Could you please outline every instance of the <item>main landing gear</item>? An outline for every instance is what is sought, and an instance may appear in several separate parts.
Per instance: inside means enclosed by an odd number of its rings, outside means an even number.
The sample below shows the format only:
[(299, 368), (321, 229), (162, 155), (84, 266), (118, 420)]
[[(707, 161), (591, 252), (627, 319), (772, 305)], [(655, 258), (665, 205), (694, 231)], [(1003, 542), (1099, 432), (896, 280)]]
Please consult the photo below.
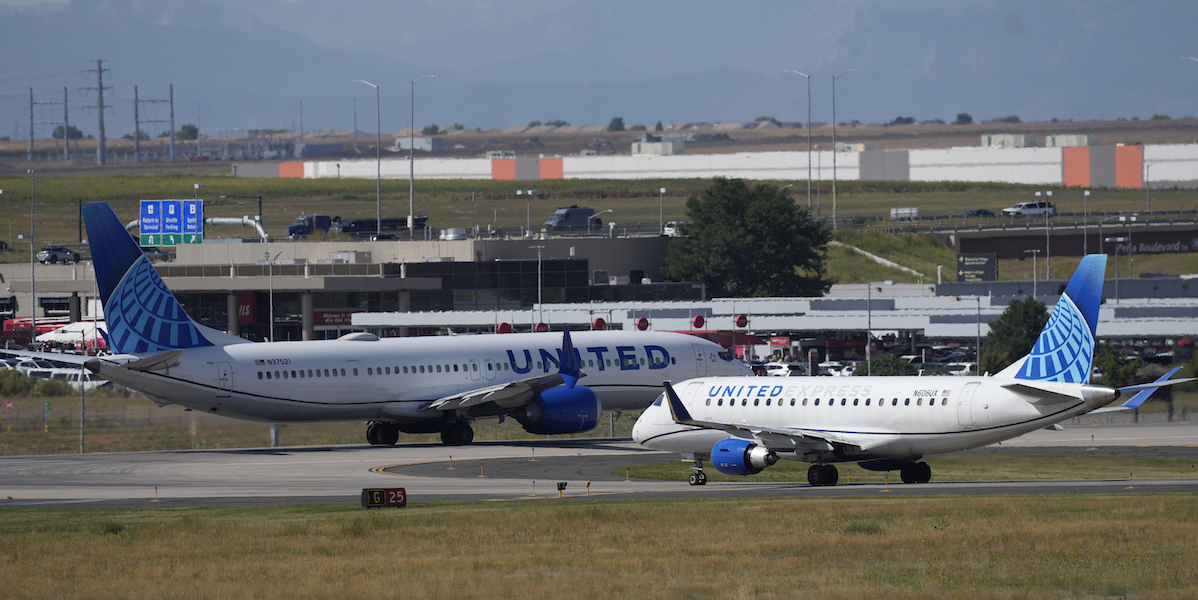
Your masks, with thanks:
[(699, 486), (707, 484), (707, 477), (703, 470), (703, 463), (702, 458), (696, 456), (694, 460), (693, 470), (688, 479), (688, 483), (693, 486)]
[(442, 442), (446, 445), (454, 446), (471, 444), (474, 438), (474, 433), (472, 428), (468, 422), (456, 422), (446, 426), (441, 433)]
[(398, 442), (400, 432), (398, 426), (393, 423), (371, 421), (367, 423), (366, 437), (367, 441), (372, 445), (390, 446)]
[(834, 465), (817, 465), (810, 466), (808, 473), (808, 481), (811, 486), (834, 486), (838, 481), (838, 471)]
[(931, 478), (931, 467), (925, 462), (919, 462), (917, 463), (908, 463), (901, 465), (900, 470), (901, 479), (905, 484), (920, 483), (928, 483)]

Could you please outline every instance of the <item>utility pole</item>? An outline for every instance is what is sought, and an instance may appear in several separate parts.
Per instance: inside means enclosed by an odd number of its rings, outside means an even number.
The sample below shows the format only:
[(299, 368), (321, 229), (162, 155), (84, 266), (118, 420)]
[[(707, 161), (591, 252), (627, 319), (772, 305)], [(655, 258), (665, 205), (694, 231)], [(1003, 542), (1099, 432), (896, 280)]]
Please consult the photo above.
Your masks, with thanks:
[[(64, 121), (34, 121), (34, 109), (35, 105), (52, 105), (63, 104), (65, 111), (66, 101), (66, 89), (64, 86), (64, 101), (34, 101), (32, 88), (30, 88), (30, 130), (29, 153), (29, 159), (32, 163), (34, 159), (34, 125), (39, 124), (57, 125), (59, 124), (63, 125), (64, 133), (64, 141), (69, 143), (68, 128), (65, 119), (65, 113), (64, 114)], [(69, 158), (69, 149), (66, 154)]]
[(70, 143), (70, 134), (68, 104), (68, 96), (67, 89), (64, 85), (64, 92), (63, 107), (64, 115), (63, 119), (64, 137), (64, 161), (69, 161), (70, 157), (70, 151), (69, 147)]
[(102, 165), (106, 164), (106, 137), (104, 119), (104, 112), (107, 107), (104, 103), (104, 96), (103, 94), (105, 89), (112, 89), (111, 86), (105, 87), (103, 81), (103, 73), (111, 70), (103, 68), (102, 64), (105, 60), (101, 59), (95, 61), (98, 66), (94, 69), (90, 69), (83, 72), (88, 73), (96, 73), (97, 77), (97, 87), (80, 88), (86, 90), (97, 90), (97, 96), (98, 128), (96, 163)]
[(353, 130), (352, 134), (353, 140), (353, 150), (355, 155), (359, 154), (359, 151), (357, 135), (358, 130), (357, 125), (356, 96), (353, 100)]
[[(175, 160), (173, 104), (173, 83), (170, 87), (170, 95), (169, 99), (149, 99), (143, 100), (139, 99), (138, 86), (134, 86), (135, 150), (135, 163), (141, 163), (140, 142), (141, 131), (140, 126), (143, 123), (169, 123), (171, 131), (170, 134), (170, 146), (169, 157), (171, 162)], [(139, 104), (154, 104), (156, 103), (170, 103), (170, 119), (151, 119), (141, 120), (139, 114)]]

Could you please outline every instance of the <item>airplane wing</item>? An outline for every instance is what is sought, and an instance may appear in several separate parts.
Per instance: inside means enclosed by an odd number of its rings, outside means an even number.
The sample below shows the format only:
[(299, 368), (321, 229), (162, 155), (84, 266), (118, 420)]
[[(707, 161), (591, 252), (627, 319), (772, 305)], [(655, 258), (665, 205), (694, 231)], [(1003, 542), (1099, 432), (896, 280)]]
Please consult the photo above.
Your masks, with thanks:
[(82, 365), (88, 360), (96, 357), (73, 354), (44, 352), (39, 352), (16, 350), (0, 349), (0, 354), (57, 362), (75, 365)]
[(721, 430), (737, 437), (757, 440), (771, 450), (794, 451), (798, 448), (829, 452), (839, 449), (860, 450), (860, 444), (855, 440), (830, 432), (809, 430), (798, 428), (773, 428), (750, 425), (697, 420), (691, 416), (670, 384), (666, 382), (664, 387), (669, 409), (676, 423), (700, 428)]
[(538, 394), (546, 390), (563, 384), (564, 380), (561, 373), (553, 373), (507, 383), (475, 389), (437, 399), (423, 409), (429, 411), (446, 411), (466, 408), (491, 402), (495, 403), (502, 408), (511, 408), (528, 403)]

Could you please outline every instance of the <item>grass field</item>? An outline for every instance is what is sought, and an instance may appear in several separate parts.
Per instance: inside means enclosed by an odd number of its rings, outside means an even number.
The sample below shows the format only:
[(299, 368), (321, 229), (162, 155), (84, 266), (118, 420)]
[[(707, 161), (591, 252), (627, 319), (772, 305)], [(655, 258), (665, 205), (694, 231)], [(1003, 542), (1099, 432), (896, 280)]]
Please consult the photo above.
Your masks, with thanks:
[[(188, 175), (46, 176), (37, 178), (35, 216), (38, 246), (54, 243), (76, 243), (80, 237), (77, 206), (80, 201), (107, 201), (124, 217), (135, 218), (139, 199), (192, 197), (195, 183), (202, 183), (207, 217), (236, 217), (257, 213), (257, 196), (261, 195), (269, 233), (277, 235), (299, 214), (316, 212), (351, 217), (372, 217), (375, 212), (375, 183), (370, 180), (241, 179), (210, 172)], [(660, 187), (675, 190), (664, 198), (665, 220), (684, 220), (686, 197), (700, 194), (707, 185), (706, 179), (617, 181), (565, 180), (536, 182), (543, 195), (533, 198), (530, 208), (514, 191), (529, 187), (526, 182), (480, 181), (418, 181), (416, 185), (416, 211), (429, 214), (429, 225), (438, 228), (484, 226), (519, 227), (525, 224), (530, 209), (534, 224), (541, 222), (555, 209), (572, 203), (615, 212), (604, 215), (605, 221), (620, 223), (658, 223)], [(838, 213), (843, 217), (884, 218), (892, 207), (918, 207), (923, 215), (957, 215), (967, 208), (998, 209), (1029, 198), (1040, 187), (994, 184), (845, 181), (838, 185)], [(936, 265), (945, 265), (945, 276), (951, 281), (955, 268), (950, 249), (936, 246), (925, 236), (844, 233), (854, 244), (934, 277)], [(0, 252), (0, 262), (28, 261), (28, 247), (8, 238), (27, 232), (31, 180), (25, 177), (0, 177), (0, 187), (12, 190), (0, 200), (5, 212), (0, 224), (0, 238), (14, 244), (8, 252)], [(1142, 190), (1100, 190), (1089, 199), (1090, 212), (1140, 211), (1145, 204)], [(1137, 258), (1137, 272), (1198, 272), (1198, 258), (1163, 255)], [(1157, 211), (1198, 210), (1198, 190), (1154, 190), (1152, 207)], [(407, 215), (408, 186), (405, 180), (383, 181), (382, 198), (384, 216)], [(861, 268), (873, 269), (864, 258), (832, 255), (829, 272), (840, 282), (864, 281)], [(1031, 261), (1003, 261), (999, 275), (1005, 279), (1030, 279)], [(1054, 201), (1062, 212), (1081, 212), (1082, 192), (1068, 189)], [(244, 237), (249, 231), (239, 227), (210, 227), (208, 237)], [(822, 215), (831, 215), (831, 182), (823, 182), (819, 203)], [(908, 282), (917, 278), (887, 269), (876, 276)], [(797, 203), (806, 204), (806, 190), (796, 186), (790, 190)], [(1054, 276), (1063, 277), (1071, 270), (1064, 260), (1054, 267)], [(964, 224), (960, 219), (949, 219), (939, 225)]]
[(607, 502), (542, 501), (462, 505), (412, 504), (408, 508), (369, 511), (349, 506), (94, 510), (28, 509), (0, 511), (0, 534), (6, 542), (0, 554), (0, 584), (9, 598), (351, 598), (374, 597), (450, 598), (898, 598), (1186, 598), (1198, 595), (1198, 562), (1192, 559), (1198, 540), (1198, 502), (1193, 494), (801, 499), (755, 499)]

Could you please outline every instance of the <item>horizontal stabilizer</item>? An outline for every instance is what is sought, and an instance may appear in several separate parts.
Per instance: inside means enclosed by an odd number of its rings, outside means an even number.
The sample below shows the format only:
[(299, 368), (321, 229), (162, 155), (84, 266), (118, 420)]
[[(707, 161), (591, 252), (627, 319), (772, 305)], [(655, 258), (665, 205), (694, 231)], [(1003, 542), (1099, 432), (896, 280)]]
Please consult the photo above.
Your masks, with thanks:
[(1190, 382), (1196, 378), (1186, 378), (1174, 380), (1168, 379), (1181, 369), (1177, 366), (1167, 372), (1155, 381), (1150, 383), (1123, 387), (1119, 388), (1119, 393), (1126, 393), (1135, 392), (1135, 395), (1125, 402), (1117, 406), (1103, 408), (1092, 412), (1104, 412), (1137, 409), (1159, 388)]
[(138, 371), (151, 371), (164, 370), (179, 364), (179, 357), (184, 351), (184, 349), (176, 349), (170, 351), (147, 357), (124, 365), (127, 369)]

